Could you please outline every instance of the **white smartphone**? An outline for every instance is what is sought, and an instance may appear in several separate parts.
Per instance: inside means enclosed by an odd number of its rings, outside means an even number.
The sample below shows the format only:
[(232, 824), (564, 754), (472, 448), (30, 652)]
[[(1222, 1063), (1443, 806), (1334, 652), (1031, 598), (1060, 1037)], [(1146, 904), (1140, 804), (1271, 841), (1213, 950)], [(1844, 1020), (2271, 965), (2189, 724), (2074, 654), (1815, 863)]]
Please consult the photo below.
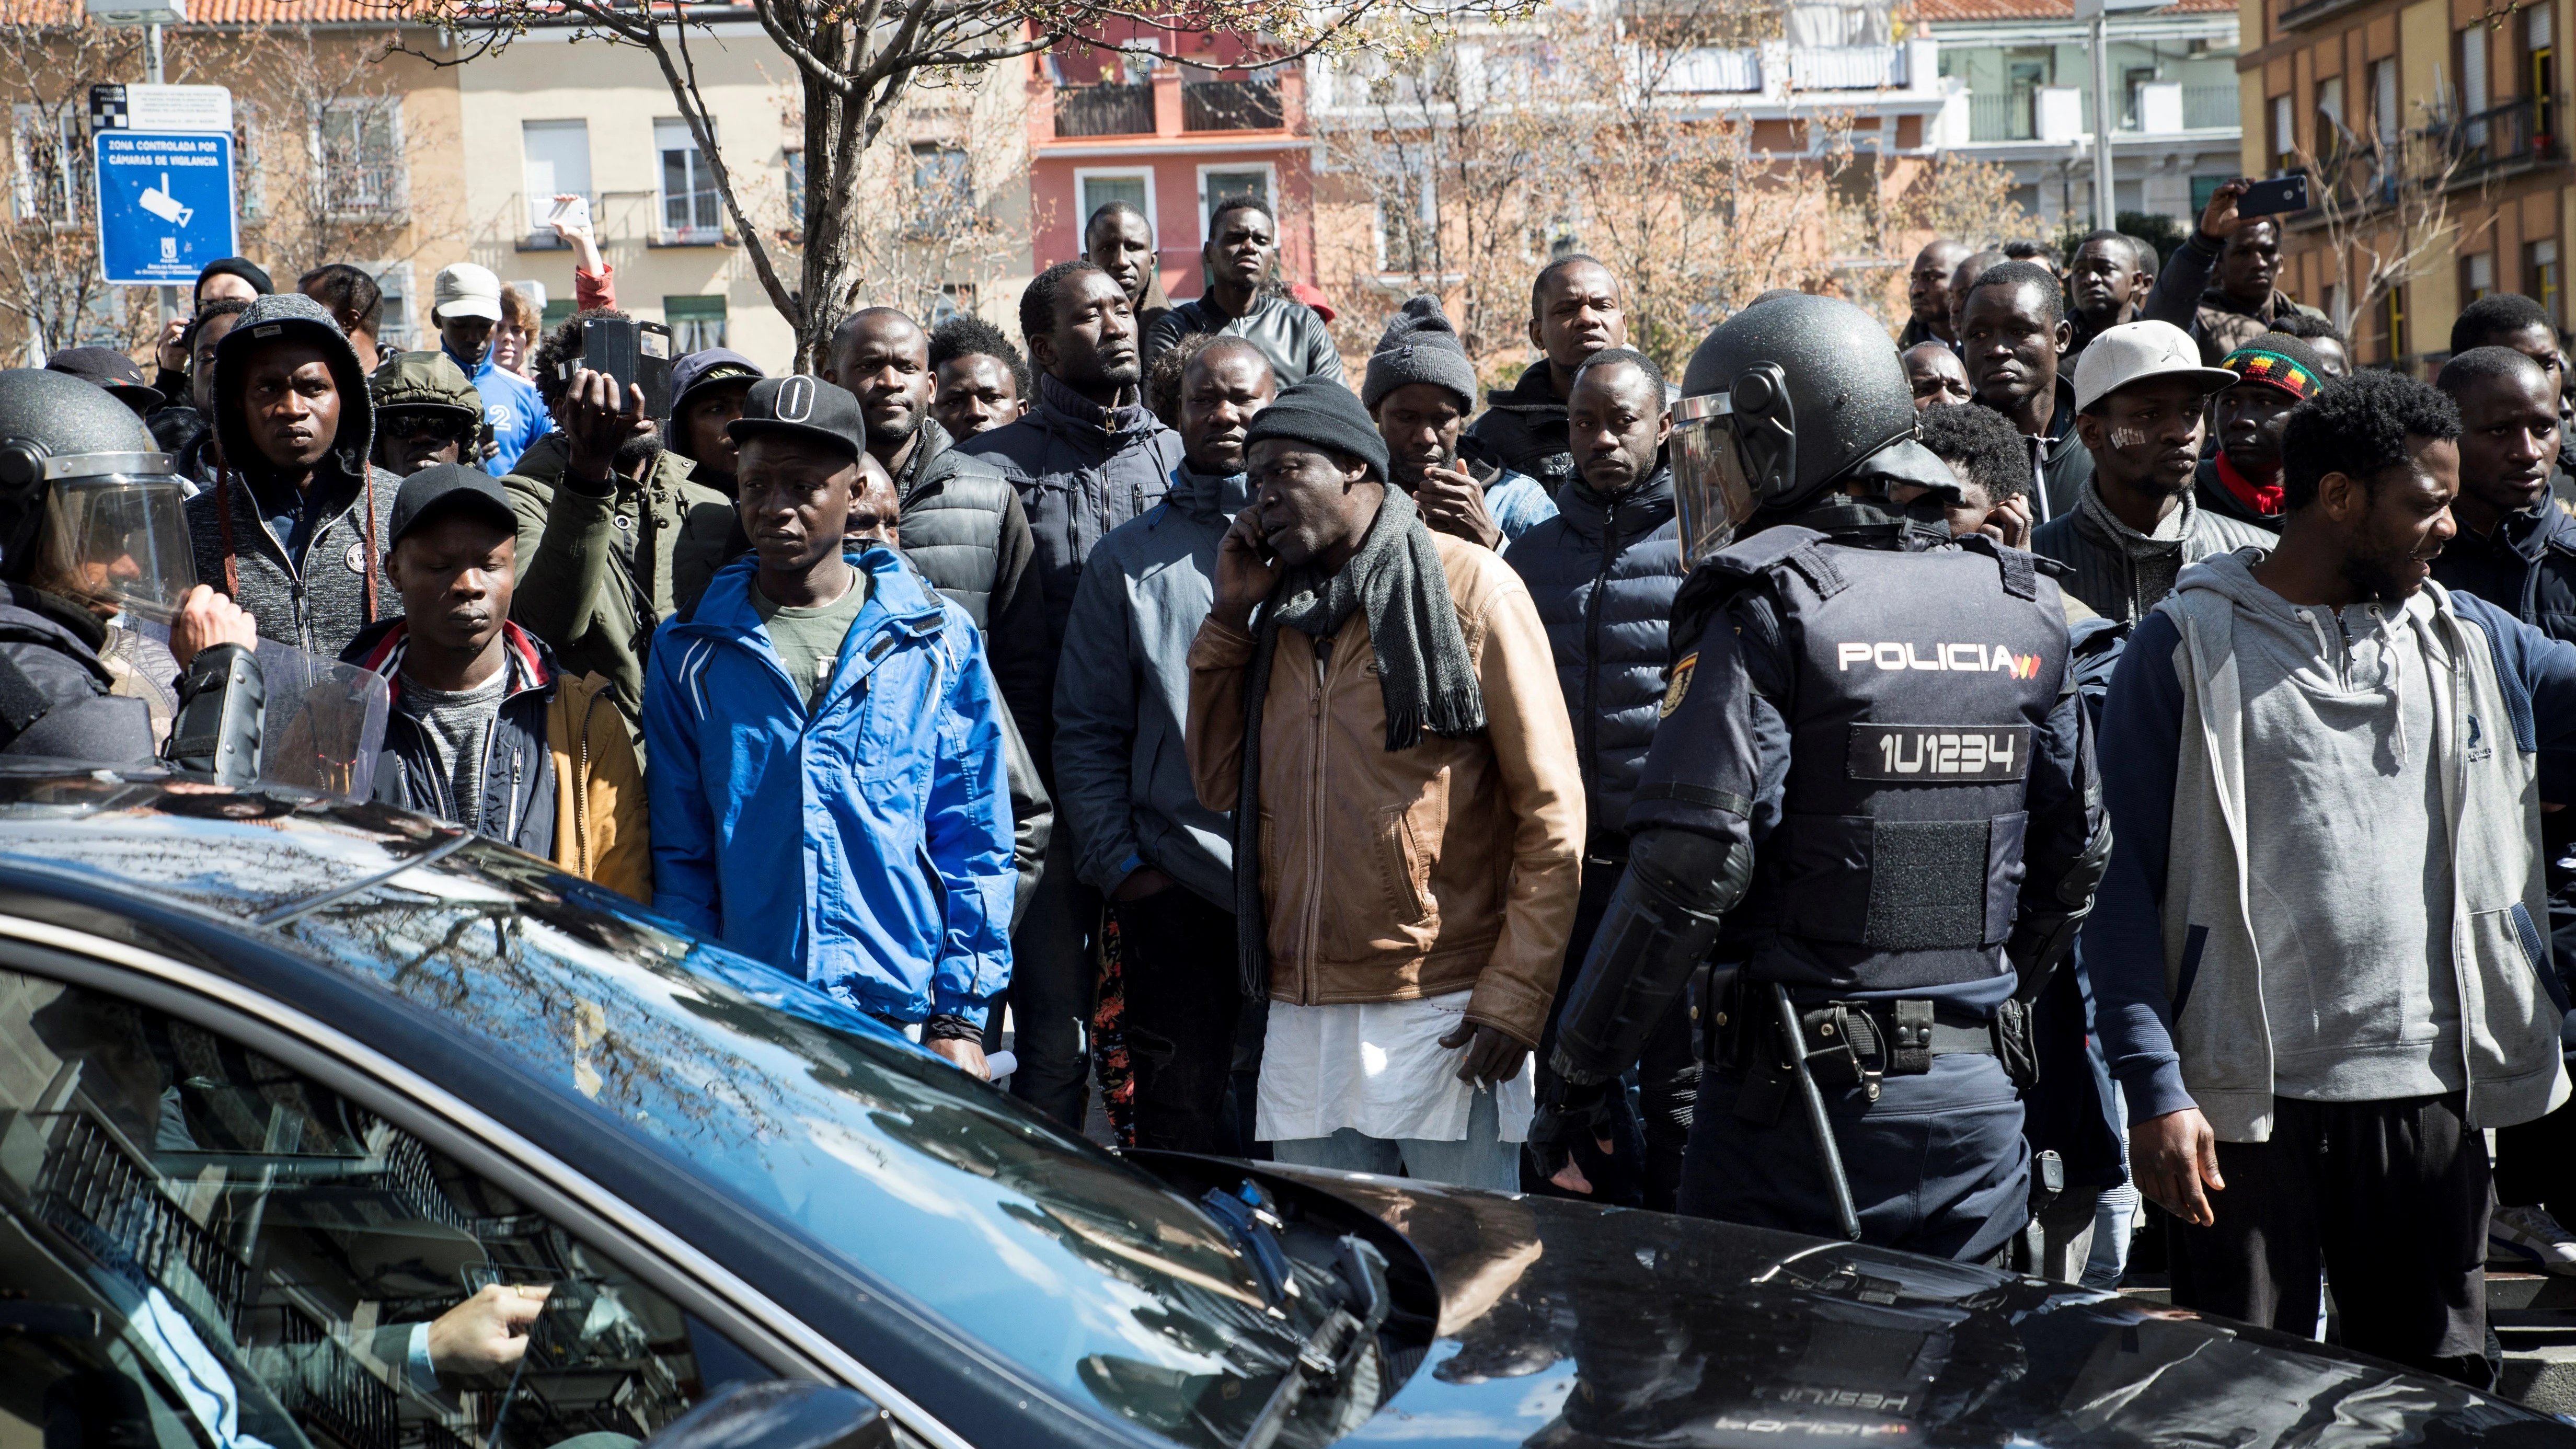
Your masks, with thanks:
[(585, 230), (591, 227), (590, 207), (586, 196), (572, 195), (557, 201), (549, 217), (549, 222), (560, 222), (573, 230)]

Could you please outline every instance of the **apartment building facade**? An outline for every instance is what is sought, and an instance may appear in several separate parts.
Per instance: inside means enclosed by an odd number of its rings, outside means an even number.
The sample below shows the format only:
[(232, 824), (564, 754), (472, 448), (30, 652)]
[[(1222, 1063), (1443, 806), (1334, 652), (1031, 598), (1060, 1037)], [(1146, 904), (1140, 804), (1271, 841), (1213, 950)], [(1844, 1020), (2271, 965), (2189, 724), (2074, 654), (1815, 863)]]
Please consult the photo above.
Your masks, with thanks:
[(1197, 297), (1205, 288), (1200, 256), (1210, 206), (1230, 194), (1259, 195), (1276, 208), (1283, 271), (1292, 282), (1316, 281), (1312, 202), (1312, 139), (1306, 109), (1307, 68), (1298, 64), (1258, 66), (1252, 48), (1234, 36), (1183, 38), (1126, 25), (1100, 31), (1101, 45), (1063, 43), (1029, 60), (1026, 109), (1034, 266), (1040, 268), (1081, 254), (1086, 220), (1102, 205), (1120, 200), (1140, 208), (1154, 225), (1165, 292), (1175, 301)]
[[(2576, 183), (2565, 138), (2567, 96), (2558, 38), (2574, 18), (2565, 0), (2241, 0), (2240, 100), (2246, 119), (2241, 164), (2248, 175), (2307, 170), (2317, 205), (2285, 220), (2283, 288), (2348, 326), (2359, 361), (2423, 369), (2439, 363), (2458, 309), (2489, 291), (2518, 291), (2540, 299), (2563, 329), (2569, 323), (2564, 249), (2576, 229)], [(2373, 257), (2411, 259), (2394, 286), (2371, 288)]]
[[(1913, 16), (1938, 45), (1940, 74), (1955, 86), (1935, 130), (1936, 142), (1950, 154), (2007, 167), (2015, 179), (2014, 200), (2051, 226), (2094, 223), (2095, 70), (2088, 22), (2076, 18), (2071, 0), (1917, 0)], [(2105, 22), (2114, 116), (2112, 159), (2115, 212), (2155, 214), (2188, 224), (2218, 185), (2239, 173), (2242, 135), (2236, 65), (2240, 23), (2235, 0), (2182, 0), (2165, 6), (2111, 10)]]

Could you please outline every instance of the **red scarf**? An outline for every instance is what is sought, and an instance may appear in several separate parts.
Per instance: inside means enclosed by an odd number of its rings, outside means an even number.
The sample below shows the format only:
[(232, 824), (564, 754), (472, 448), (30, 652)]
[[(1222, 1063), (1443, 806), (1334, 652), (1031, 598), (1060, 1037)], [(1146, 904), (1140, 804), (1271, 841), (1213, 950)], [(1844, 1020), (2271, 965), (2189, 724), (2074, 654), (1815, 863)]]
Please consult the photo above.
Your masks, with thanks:
[(2278, 518), (2283, 507), (2283, 489), (2278, 479), (2268, 484), (2257, 484), (2236, 470), (2223, 449), (2216, 456), (2216, 475), (2226, 491), (2240, 503), (2264, 518)]

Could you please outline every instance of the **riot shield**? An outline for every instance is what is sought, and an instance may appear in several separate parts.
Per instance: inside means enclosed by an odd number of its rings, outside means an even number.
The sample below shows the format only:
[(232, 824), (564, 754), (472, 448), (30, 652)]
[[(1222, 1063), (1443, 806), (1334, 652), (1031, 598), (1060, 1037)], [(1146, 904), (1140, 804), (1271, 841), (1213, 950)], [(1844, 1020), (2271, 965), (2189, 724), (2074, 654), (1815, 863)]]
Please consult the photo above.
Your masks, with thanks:
[[(258, 778), (261, 783), (292, 786), (353, 799), (369, 799), (391, 709), (387, 681), (372, 672), (261, 637), (254, 651), (266, 690)], [(130, 614), (120, 625), (167, 646), (169, 636), (167, 624)]]

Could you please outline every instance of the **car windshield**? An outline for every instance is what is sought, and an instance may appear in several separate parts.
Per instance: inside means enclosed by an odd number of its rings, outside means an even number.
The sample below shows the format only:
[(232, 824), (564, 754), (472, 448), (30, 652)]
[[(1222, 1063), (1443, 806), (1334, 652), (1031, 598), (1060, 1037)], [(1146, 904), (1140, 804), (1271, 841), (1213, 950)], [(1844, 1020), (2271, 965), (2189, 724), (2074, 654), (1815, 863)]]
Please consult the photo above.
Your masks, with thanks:
[[(167, 884), (173, 897), (288, 915), (326, 889), (341, 893), (278, 923), (280, 933), (498, 1048), (565, 1093), (594, 1103), (678, 1162), (835, 1249), (859, 1270), (1068, 1393), (1189, 1444), (1233, 1443), (1290, 1365), (1310, 1323), (1268, 1311), (1260, 1282), (1223, 1228), (1179, 1195), (916, 1048), (873, 1020), (774, 970), (682, 935), (622, 898), (479, 839), (422, 863), (439, 845), (373, 808), (304, 806), (260, 819), (175, 820), (164, 798), (129, 809), (13, 808), (0, 859)], [(323, 833), (334, 869), (281, 890), (281, 840)]]

